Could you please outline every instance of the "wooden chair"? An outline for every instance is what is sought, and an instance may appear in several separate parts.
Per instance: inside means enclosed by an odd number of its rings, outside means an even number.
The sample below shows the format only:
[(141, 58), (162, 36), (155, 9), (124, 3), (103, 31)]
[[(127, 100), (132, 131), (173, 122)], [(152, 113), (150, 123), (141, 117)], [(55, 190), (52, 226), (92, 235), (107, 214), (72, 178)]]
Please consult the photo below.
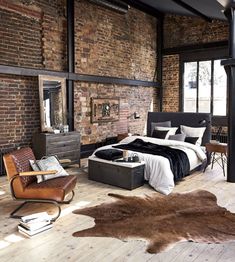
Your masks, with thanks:
[[(44, 181), (40, 183), (37, 183), (36, 175), (42, 175), (55, 174), (56, 172), (55, 170), (49, 171), (32, 171), (29, 160), (35, 160), (35, 157), (33, 153), (31, 148), (27, 147), (28, 148), (23, 148), (4, 155), (3, 158), (5, 167), (7, 174), (8, 179), (10, 183), (10, 188), (13, 199), (20, 201), (24, 201), (21, 205), (14, 210), (10, 215), (11, 218), (20, 218), (21, 216), (14, 214), (20, 209), (27, 203), (49, 203), (55, 205), (58, 209), (58, 214), (51, 220), (54, 221), (60, 216), (61, 210), (60, 203), (63, 203), (67, 204), (71, 202), (74, 196), (74, 189), (76, 184), (77, 178), (75, 175), (71, 175), (63, 177), (59, 177)], [(71, 198), (65, 201), (65, 198), (67, 194), (72, 194)]]

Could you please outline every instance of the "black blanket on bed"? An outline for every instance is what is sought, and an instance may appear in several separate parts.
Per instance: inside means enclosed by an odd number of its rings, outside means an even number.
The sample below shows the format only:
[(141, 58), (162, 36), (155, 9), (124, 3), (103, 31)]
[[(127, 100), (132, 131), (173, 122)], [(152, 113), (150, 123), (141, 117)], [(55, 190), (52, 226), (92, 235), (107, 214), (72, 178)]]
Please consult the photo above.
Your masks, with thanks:
[(177, 181), (181, 180), (182, 178), (188, 174), (190, 170), (190, 166), (189, 161), (187, 155), (184, 151), (166, 146), (164, 146), (148, 142), (146, 142), (140, 139), (135, 139), (135, 140), (127, 144), (122, 144), (114, 146), (112, 147), (116, 148), (135, 151), (138, 152), (150, 154), (163, 156), (169, 160), (171, 169), (174, 175), (174, 180)]

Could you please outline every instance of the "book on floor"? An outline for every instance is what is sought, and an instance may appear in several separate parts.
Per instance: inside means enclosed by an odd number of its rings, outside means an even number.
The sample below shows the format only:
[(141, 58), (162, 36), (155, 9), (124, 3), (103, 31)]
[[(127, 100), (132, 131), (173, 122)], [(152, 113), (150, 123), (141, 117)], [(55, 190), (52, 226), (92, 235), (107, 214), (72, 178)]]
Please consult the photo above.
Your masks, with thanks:
[(40, 228), (32, 230), (29, 229), (20, 224), (18, 226), (19, 233), (21, 233), (26, 236), (29, 237), (31, 237), (40, 233), (48, 230), (52, 228), (52, 223), (50, 223)]
[(36, 219), (29, 222), (26, 222), (20, 221), (19, 225), (20, 225), (27, 229), (32, 231), (35, 230), (42, 228), (52, 223), (50, 222), (52, 221), (37, 221)]
[(27, 223), (32, 221), (36, 222), (34, 221), (49, 221), (51, 220), (51, 216), (47, 214), (49, 213), (46, 212), (38, 212), (40, 213), (36, 213), (29, 215), (21, 217), (21, 221), (25, 223)]

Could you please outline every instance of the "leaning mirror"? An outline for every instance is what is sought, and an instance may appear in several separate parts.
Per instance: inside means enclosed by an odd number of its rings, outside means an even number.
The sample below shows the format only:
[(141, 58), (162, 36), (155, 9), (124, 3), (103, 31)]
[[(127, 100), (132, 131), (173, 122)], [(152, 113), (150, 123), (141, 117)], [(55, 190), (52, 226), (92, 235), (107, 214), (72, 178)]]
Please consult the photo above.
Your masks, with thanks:
[(51, 132), (55, 129), (59, 129), (62, 125), (67, 125), (66, 102), (66, 82), (65, 78), (56, 77), (52, 76), (48, 76), (40, 75), (39, 78), (39, 93), (40, 107), (41, 129), (42, 132)]

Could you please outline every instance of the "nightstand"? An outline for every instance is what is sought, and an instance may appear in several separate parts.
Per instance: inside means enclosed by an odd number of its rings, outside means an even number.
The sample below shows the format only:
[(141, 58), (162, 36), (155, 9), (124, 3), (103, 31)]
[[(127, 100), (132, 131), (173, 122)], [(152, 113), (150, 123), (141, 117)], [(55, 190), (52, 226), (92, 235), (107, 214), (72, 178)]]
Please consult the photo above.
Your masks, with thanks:
[(209, 158), (210, 160), (212, 156), (211, 165), (211, 169), (213, 169), (213, 166), (216, 161), (219, 165), (220, 165), (223, 170), (223, 174), (225, 177), (225, 165), (227, 162), (227, 144), (223, 143), (207, 143), (206, 146), (206, 150), (209, 156)]

